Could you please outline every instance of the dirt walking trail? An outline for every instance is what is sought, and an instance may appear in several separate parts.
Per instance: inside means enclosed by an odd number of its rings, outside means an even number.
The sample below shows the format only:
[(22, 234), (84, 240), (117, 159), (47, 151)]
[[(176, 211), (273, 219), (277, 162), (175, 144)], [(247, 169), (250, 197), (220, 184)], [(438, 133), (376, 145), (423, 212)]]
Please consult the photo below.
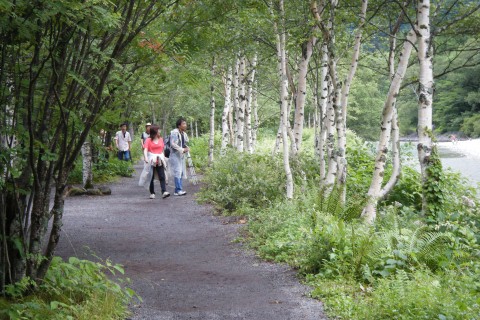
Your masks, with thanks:
[[(136, 175), (132, 178), (125, 178), (111, 185), (112, 196), (84, 196), (67, 198), (65, 204), (64, 225), (57, 254), (64, 258), (75, 256), (92, 260), (91, 251), (103, 259), (108, 259), (125, 266), (125, 276), (132, 280), (131, 286), (144, 300), (132, 307), (132, 319), (257, 319), (261, 320), (304, 319), (325, 319), (321, 303), (307, 297), (309, 289), (300, 284), (293, 271), (286, 266), (264, 262), (256, 258), (252, 252), (233, 240), (238, 236), (238, 224), (228, 223), (229, 219), (215, 216), (211, 207), (197, 204), (194, 197), (198, 187), (185, 182), (186, 196), (172, 196), (166, 199), (159, 198), (152, 200), (148, 199), (148, 191), (137, 185), (140, 167), (136, 165)], [(167, 189), (173, 194), (171, 182)], [(155, 187), (159, 189), (158, 181)]]

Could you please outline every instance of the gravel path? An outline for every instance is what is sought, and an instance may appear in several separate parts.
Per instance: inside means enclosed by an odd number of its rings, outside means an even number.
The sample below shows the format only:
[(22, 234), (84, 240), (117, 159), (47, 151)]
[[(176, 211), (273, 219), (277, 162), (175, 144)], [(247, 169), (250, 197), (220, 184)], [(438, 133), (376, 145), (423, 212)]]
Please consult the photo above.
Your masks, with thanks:
[[(250, 251), (233, 241), (238, 235), (238, 223), (228, 223), (231, 219), (213, 216), (213, 211), (210, 207), (196, 203), (194, 194), (199, 188), (186, 183), (187, 196), (148, 200), (148, 192), (137, 185), (140, 167), (136, 167), (137, 175), (133, 178), (124, 178), (119, 182), (111, 185), (112, 196), (92, 196), (68, 197), (65, 203), (64, 226), (57, 254), (65, 258), (72, 256), (92, 259), (91, 252), (103, 259), (109, 258), (115, 263), (119, 263), (125, 266), (125, 276), (132, 280), (132, 287), (143, 299), (143, 303), (132, 307), (132, 319), (259, 319), (263, 320), (302, 319), (325, 319), (321, 303), (307, 297), (309, 289), (299, 283), (294, 271), (283, 265), (262, 262)], [(172, 185), (167, 188), (173, 195)]]

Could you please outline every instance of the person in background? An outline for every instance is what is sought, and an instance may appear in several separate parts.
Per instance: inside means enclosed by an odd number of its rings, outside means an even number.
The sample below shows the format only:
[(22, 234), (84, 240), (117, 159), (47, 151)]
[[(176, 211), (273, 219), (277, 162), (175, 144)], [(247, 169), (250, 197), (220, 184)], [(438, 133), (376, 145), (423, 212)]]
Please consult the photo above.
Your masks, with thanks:
[(116, 132), (115, 141), (116, 147), (118, 151), (117, 155), (119, 160), (129, 161), (130, 159), (130, 155), (131, 139), (130, 134), (127, 130), (127, 124), (123, 122), (120, 126), (121, 130)]
[(143, 132), (141, 136), (141, 140), (142, 150), (145, 148), (144, 145), (146, 139), (150, 137), (150, 133), (151, 123), (146, 123), (145, 128), (145, 132)]
[(149, 189), (150, 193), (150, 199), (155, 199), (155, 194), (154, 185), (155, 173), (157, 173), (160, 183), (162, 194), (162, 198), (166, 198), (170, 196), (170, 193), (166, 191), (166, 179), (165, 175), (166, 161), (163, 153), (164, 147), (164, 142), (160, 134), (158, 126), (150, 126), (150, 137), (145, 140), (144, 145), (144, 158), (146, 163), (151, 165), (152, 176), (150, 181), (150, 185)]
[(149, 121), (145, 126), (145, 133), (144, 131), (141, 135), (141, 141), (142, 153), (143, 155), (144, 147), (145, 149), (144, 144), (147, 138), (149, 138), (150, 134), (150, 130), (151, 124)]
[(176, 123), (176, 129), (172, 130), (170, 137), (171, 151), (169, 159), (169, 164), (171, 167), (174, 178), (175, 186), (175, 196), (182, 196), (187, 194), (183, 189), (182, 183), (182, 179), (185, 175), (186, 168), (185, 157), (184, 155), (190, 151), (187, 145), (188, 141), (188, 137), (186, 133), (187, 125), (187, 121), (183, 118), (179, 118)]

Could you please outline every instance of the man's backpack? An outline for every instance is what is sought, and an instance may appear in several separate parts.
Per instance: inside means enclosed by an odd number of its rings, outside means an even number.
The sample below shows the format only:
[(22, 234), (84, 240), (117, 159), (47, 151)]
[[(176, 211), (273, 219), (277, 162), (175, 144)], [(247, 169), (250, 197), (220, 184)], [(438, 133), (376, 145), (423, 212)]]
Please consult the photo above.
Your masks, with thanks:
[(170, 135), (167, 135), (164, 139), (164, 156), (167, 158), (169, 158), (171, 150), (170, 139)]

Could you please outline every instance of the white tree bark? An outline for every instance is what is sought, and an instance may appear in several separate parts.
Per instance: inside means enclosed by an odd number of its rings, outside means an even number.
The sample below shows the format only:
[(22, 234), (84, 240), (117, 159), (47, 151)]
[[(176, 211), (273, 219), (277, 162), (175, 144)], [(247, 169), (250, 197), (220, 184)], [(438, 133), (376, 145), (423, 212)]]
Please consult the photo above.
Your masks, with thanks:
[(211, 105), (210, 111), (210, 127), (209, 146), (208, 161), (210, 167), (213, 163), (214, 157), (214, 147), (215, 125), (215, 107), (216, 109), (215, 101), (215, 97), (214, 95), (215, 91), (215, 87), (213, 81), (213, 80), (215, 76), (215, 67), (216, 69), (215, 57), (213, 57), (212, 60), (212, 67), (211, 71), (212, 81), (210, 90), (211, 96), (210, 106)]
[(302, 52), (301, 59), (299, 63), (299, 71), (298, 76), (297, 89), (295, 95), (295, 106), (294, 129), (295, 143), (296, 147), (295, 152), (296, 154), (301, 149), (304, 121), (304, 113), (307, 89), (307, 75), (309, 62), (313, 51), (313, 47), (315, 46), (317, 39), (315, 36), (318, 27), (314, 26), (312, 30), (312, 34), (309, 39), (302, 44)]
[[(391, 135), (392, 161), (392, 173), (389, 180), (381, 190), (380, 192), (379, 199), (384, 200), (397, 183), (400, 178), (401, 174), (400, 144), (400, 134), (398, 122), (398, 111), (395, 102), (392, 118), (392, 131)], [(390, 50), (388, 64), (389, 65), (390, 79), (395, 78), (395, 61), (396, 39), (398, 31), (399, 31), (405, 16), (405, 12), (403, 10), (399, 16), (395, 25), (392, 29), (390, 37)], [(404, 7), (408, 5), (408, 1), (403, 3)], [(411, 39), (414, 43), (417, 39)]]
[(326, 145), (327, 135), (333, 131), (331, 130), (333, 123), (333, 113), (330, 114), (330, 118), (327, 117), (327, 105), (329, 96), (328, 83), (328, 53), (326, 44), (322, 45), (321, 73), (320, 86), (321, 92), (319, 108), (319, 123), (320, 129), (318, 143), (318, 154), (320, 161), (320, 180), (322, 184), (325, 180), (326, 176), (325, 147)]
[(92, 151), (91, 144), (87, 139), (82, 146), (81, 151), (83, 159), (82, 181), (84, 189), (85, 188), (92, 188), (93, 184), (92, 157)]
[(238, 120), (239, 114), (239, 80), (240, 58), (240, 54), (237, 54), (237, 55), (234, 74), (233, 81), (233, 107), (235, 115), (235, 120), (234, 122), (232, 118), (233, 128), (233, 144), (234, 148), (237, 148), (238, 144), (237, 135), (238, 137), (238, 128), (237, 126), (239, 119)]
[(246, 105), (245, 114), (245, 126), (246, 124), (245, 132), (245, 136), (244, 138), (245, 142), (245, 146), (247, 150), (250, 154), (253, 153), (252, 130), (252, 120), (251, 113), (252, 115), (253, 86), (255, 78), (257, 59), (257, 54), (255, 54), (252, 61), (250, 74), (247, 81), (248, 89), (247, 101)]
[[(419, 142), (417, 146), (418, 154), (422, 176), (422, 184), (425, 186), (428, 182), (428, 174), (427, 169), (430, 165), (430, 157), (432, 150), (432, 119), (433, 89), (434, 85), (432, 56), (429, 51), (431, 38), (430, 31), (430, 0), (418, 0), (417, 5), (417, 23), (418, 45), (417, 51), (419, 63), (418, 108), (418, 123), (417, 130)], [(423, 196), (422, 210), (426, 213), (428, 204)]]
[(389, 180), (381, 190), (379, 195), (379, 199), (384, 200), (397, 183), (400, 177), (401, 173), (400, 145), (400, 133), (398, 123), (398, 119), (397, 108), (395, 105), (392, 117), (392, 135), (391, 133), (392, 141), (391, 143), (392, 147), (392, 172), (391, 176)]
[(326, 175), (322, 186), (326, 188), (331, 187), (334, 183), (337, 170), (337, 157), (335, 153), (335, 114), (333, 98), (334, 93), (333, 86), (329, 80), (327, 93), (328, 99), (326, 109), (325, 129), (326, 133), (326, 152), (328, 163)]
[(283, 156), (284, 168), (286, 175), (286, 196), (288, 199), (292, 199), (294, 190), (292, 174), (289, 161), (288, 138), (287, 134), (288, 114), (288, 80), (286, 70), (286, 50), (285, 45), (286, 43), (284, 21), (284, 9), (283, 0), (279, 0), (279, 10), (281, 30), (280, 31), (274, 17), (274, 27), (276, 35), (277, 54), (278, 64), (278, 71), (280, 83), (279, 82), (281, 109), (282, 134), (283, 150)]
[(255, 88), (253, 92), (253, 108), (254, 126), (252, 132), (252, 145), (253, 151), (255, 150), (257, 142), (257, 131), (259, 127), (258, 108), (258, 83), (259, 82), (255, 81)]
[(232, 78), (232, 71), (231, 67), (228, 67), (226, 76), (224, 78), (224, 89), (225, 93), (224, 95), (225, 99), (223, 112), (222, 115), (222, 140), (221, 149), (223, 153), (228, 145), (230, 133), (228, 119), (229, 119), (231, 100)]
[[(341, 203), (346, 203), (346, 176), (347, 172), (346, 149), (346, 131), (344, 119), (344, 115), (342, 113), (341, 98), (340, 100), (341, 90), (341, 86), (338, 82), (334, 93), (334, 99), (333, 103), (334, 107), (336, 123), (337, 143), (336, 153), (337, 161), (336, 183), (338, 187), (340, 198)], [(334, 69), (336, 71), (336, 64)]]
[(399, 93), (400, 87), (406, 72), (408, 66), (408, 62), (416, 39), (415, 31), (411, 30), (408, 35), (403, 47), (397, 69), (391, 82), (383, 110), (379, 143), (375, 163), (375, 167), (371, 184), (367, 195), (369, 200), (362, 214), (367, 223), (373, 223), (376, 217), (376, 206), (381, 194), (381, 189), (383, 181), (385, 166), (388, 153), (388, 144), (390, 140), (390, 135), (392, 131), (392, 123), (395, 110), (396, 100)]
[(244, 152), (244, 131), (245, 117), (246, 95), (246, 80), (245, 75), (246, 65), (245, 67), (246, 61), (245, 56), (240, 57), (239, 78), (239, 103), (237, 121), (237, 152)]

